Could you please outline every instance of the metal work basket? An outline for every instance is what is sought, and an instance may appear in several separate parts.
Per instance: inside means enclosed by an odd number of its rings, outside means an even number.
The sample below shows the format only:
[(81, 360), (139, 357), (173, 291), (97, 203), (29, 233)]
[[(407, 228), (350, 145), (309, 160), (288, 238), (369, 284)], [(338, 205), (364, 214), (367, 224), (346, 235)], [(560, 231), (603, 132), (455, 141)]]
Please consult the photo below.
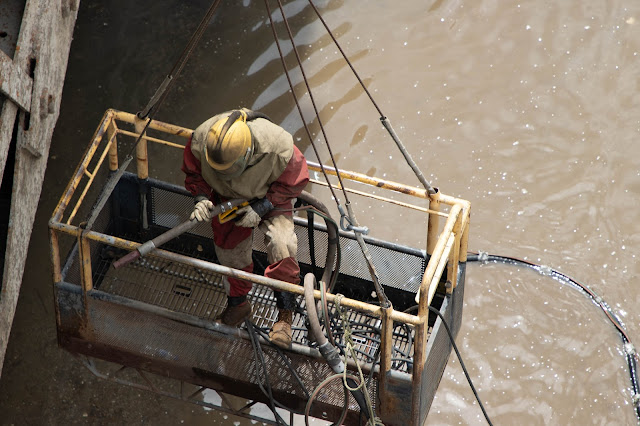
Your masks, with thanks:
[[(263, 236), (254, 231), (254, 274), (219, 266), (214, 253), (211, 228), (204, 223), (125, 267), (114, 270), (113, 261), (187, 219), (193, 205), (192, 196), (181, 187), (160, 177), (150, 177), (148, 158), (166, 158), (165, 149), (178, 159), (191, 130), (153, 121), (136, 154), (140, 160), (136, 173), (125, 173), (87, 230), (83, 220), (91, 215), (101, 194), (96, 181), (106, 178), (118, 168), (118, 147), (127, 147), (139, 136), (140, 124), (132, 114), (108, 110), (50, 222), (59, 346), (77, 355), (95, 375), (274, 425), (274, 418), (256, 415), (252, 410), (258, 403), (271, 404), (275, 399), (293, 413), (303, 414), (312, 390), (333, 372), (306, 333), (308, 321), (301, 287), (261, 276), (267, 263)], [(394, 308), (383, 309), (379, 306), (367, 264), (352, 233), (340, 231), (338, 237), (341, 255), (335, 289), (325, 297), (336, 345), (345, 348), (345, 319), (350, 323), (357, 359), (346, 363), (353, 373), (359, 363), (367, 380), (366, 388), (378, 417), (390, 425), (423, 424), (452, 348), (440, 320), (428, 312), (429, 305), (441, 310), (455, 336), (461, 323), (469, 211), (469, 202), (436, 193), (427, 209), (377, 195), (371, 197), (376, 203), (388, 202), (423, 214), (428, 247), (423, 250), (364, 236), (382, 285)], [(326, 225), (301, 216), (294, 219), (299, 244), (298, 258), (303, 274), (312, 273), (319, 277), (324, 265), (330, 239)], [(252, 327), (230, 328), (213, 320), (226, 306), (223, 275), (234, 275), (255, 283), (249, 297), (253, 306)], [(292, 349), (284, 352), (268, 342), (265, 335), (278, 317), (273, 290), (288, 291), (298, 295), (299, 307), (294, 316)], [(345, 405), (344, 389), (338, 380), (319, 391), (309, 409), (312, 416), (336, 421)], [(428, 202), (426, 191), (354, 173), (340, 171), (343, 180)], [(212, 404), (202, 400), (201, 394), (208, 389), (250, 400), (242, 408), (230, 410), (229, 404)], [(360, 407), (352, 398), (347, 401), (346, 424), (358, 424)], [(313, 190), (324, 191), (332, 182), (312, 181)], [(125, 370), (137, 371), (138, 380), (126, 375)], [(320, 166), (310, 162), (311, 171), (318, 171)], [(367, 192), (353, 190), (358, 196), (367, 197)], [(249, 335), (256, 332), (260, 345)]]

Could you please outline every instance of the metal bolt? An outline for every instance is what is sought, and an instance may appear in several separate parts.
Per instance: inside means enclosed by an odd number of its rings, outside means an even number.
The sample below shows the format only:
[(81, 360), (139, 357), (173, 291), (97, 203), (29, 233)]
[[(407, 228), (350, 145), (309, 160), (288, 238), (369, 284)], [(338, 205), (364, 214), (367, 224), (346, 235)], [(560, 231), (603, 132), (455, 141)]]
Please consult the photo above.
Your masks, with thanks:
[(78, 5), (77, 0), (61, 0), (61, 12), (63, 17), (66, 18), (72, 13), (70, 12), (76, 12), (78, 8)]

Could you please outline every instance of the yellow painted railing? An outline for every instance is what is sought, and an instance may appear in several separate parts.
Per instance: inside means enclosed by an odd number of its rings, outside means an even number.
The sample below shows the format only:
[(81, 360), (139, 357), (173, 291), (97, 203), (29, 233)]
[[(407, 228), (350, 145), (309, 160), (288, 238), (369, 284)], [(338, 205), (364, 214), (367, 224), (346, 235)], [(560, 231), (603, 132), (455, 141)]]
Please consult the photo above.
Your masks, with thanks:
[[(347, 298), (341, 299), (341, 305), (382, 319), (382, 342), (381, 367), (383, 371), (391, 367), (392, 345), (383, 340), (390, 339), (394, 320), (415, 327), (413, 384), (419, 386), (426, 359), (426, 343), (428, 328), (429, 307), (440, 282), (445, 280), (447, 293), (453, 292), (457, 283), (459, 262), (465, 262), (468, 242), (470, 202), (437, 192), (430, 197), (426, 190), (358, 173), (340, 170), (340, 175), (343, 182), (353, 181), (375, 190), (376, 194), (369, 192), (346, 187), (349, 192), (381, 202), (391, 203), (403, 208), (411, 209), (425, 215), (426, 252), (431, 256), (424, 273), (417, 298), (419, 308), (416, 316)], [(75, 171), (50, 220), (51, 252), (54, 280), (58, 283), (62, 278), (60, 252), (58, 241), (60, 233), (78, 238), (83, 271), (82, 275), (83, 290), (88, 291), (92, 288), (88, 241), (94, 241), (133, 251), (138, 247), (138, 243), (91, 230), (84, 230), (77, 216), (89, 190), (96, 182), (96, 176), (103, 167), (113, 171), (117, 169), (124, 148), (119, 145), (121, 139), (128, 138), (135, 141), (143, 127), (135, 115), (110, 109), (105, 114), (93, 137), (81, 162)], [(144, 135), (140, 143), (145, 147), (136, 149), (138, 175), (145, 175), (149, 171), (147, 143), (156, 144), (164, 149), (182, 149), (193, 133), (190, 129), (153, 120), (146, 131), (161, 134), (157, 136)], [(159, 257), (180, 262), (223, 275), (236, 277), (279, 290), (303, 295), (303, 287), (158, 249), (154, 252)], [(406, 195), (415, 199), (415, 204), (393, 199), (393, 193)], [(324, 188), (335, 183), (312, 179), (311, 184), (315, 187)], [(309, 162), (310, 171), (321, 172), (320, 164)], [(336, 176), (336, 169), (324, 166), (325, 171), (330, 175)], [(335, 301), (335, 295), (329, 294), (325, 297), (330, 302)], [(443, 280), (442, 275), (446, 265), (447, 275)], [(320, 299), (321, 293), (316, 291), (315, 298)], [(177, 139), (185, 144), (164, 139)], [(381, 392), (386, 387), (382, 383)], [(389, 196), (380, 195), (381, 191)]]

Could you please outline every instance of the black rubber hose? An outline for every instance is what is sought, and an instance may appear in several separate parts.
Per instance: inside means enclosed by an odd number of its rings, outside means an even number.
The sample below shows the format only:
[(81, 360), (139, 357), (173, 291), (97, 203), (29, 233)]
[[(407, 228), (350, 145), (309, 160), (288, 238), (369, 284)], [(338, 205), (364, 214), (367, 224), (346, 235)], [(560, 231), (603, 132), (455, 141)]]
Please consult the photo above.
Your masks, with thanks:
[[(551, 276), (562, 282), (570, 284), (577, 287), (589, 296), (601, 309), (620, 334), (624, 345), (625, 358), (629, 369), (629, 373), (634, 395), (634, 399), (633, 403), (636, 415), (640, 424), (640, 402), (636, 399), (640, 398), (640, 385), (638, 379), (638, 367), (635, 349), (621, 323), (604, 300), (585, 285), (570, 277), (554, 269), (549, 268), (547, 275)], [(467, 257), (467, 262), (494, 262), (528, 267), (542, 273), (543, 271), (542, 266), (528, 261), (508, 256), (494, 255), (485, 253), (481, 254), (469, 253)]]
[[(305, 299), (310, 328), (309, 332), (313, 334), (319, 349), (321, 353), (327, 362), (336, 373), (342, 373), (346, 367), (344, 363), (339, 357), (339, 353), (328, 341), (321, 329), (315, 305), (315, 299), (313, 293), (316, 281), (315, 276), (311, 273), (305, 274), (304, 284)], [(352, 395), (358, 404), (362, 413), (369, 419), (369, 409), (362, 388), (355, 391), (351, 390)], [(347, 383), (352, 389), (359, 385), (352, 379), (347, 378)], [(366, 389), (365, 383), (363, 386)]]
[[(328, 246), (324, 270), (321, 280), (326, 284), (330, 284), (333, 273), (332, 269), (335, 262), (338, 250), (338, 243), (339, 241), (337, 225), (333, 222), (325, 219), (328, 237)], [(317, 198), (306, 191), (303, 191), (297, 198), (312, 206), (328, 217), (331, 217), (328, 208)], [(330, 293), (333, 289), (329, 288)]]
[[(362, 383), (362, 388), (354, 391), (350, 390), (351, 394), (354, 398), (360, 408), (360, 411), (368, 420), (370, 416), (368, 408), (365, 397), (363, 393), (363, 389), (366, 389), (366, 383)], [(351, 377), (347, 377), (346, 380), (348, 386), (353, 389), (360, 385)]]

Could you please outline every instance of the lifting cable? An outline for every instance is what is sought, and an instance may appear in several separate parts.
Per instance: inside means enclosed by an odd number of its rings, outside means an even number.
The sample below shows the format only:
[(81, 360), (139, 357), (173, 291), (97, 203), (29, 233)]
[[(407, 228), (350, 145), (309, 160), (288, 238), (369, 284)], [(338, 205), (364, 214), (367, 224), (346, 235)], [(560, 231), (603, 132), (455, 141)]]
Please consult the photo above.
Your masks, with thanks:
[[(640, 388), (637, 368), (638, 356), (635, 347), (630, 340), (620, 321), (603, 300), (586, 286), (558, 271), (522, 260), (510, 257), (484, 254), (468, 256), (468, 261), (491, 261), (526, 266), (545, 274), (551, 276), (559, 281), (574, 285), (590, 296), (601, 309), (620, 334), (623, 341), (625, 357), (629, 368), (629, 372), (634, 394), (632, 398), (636, 415), (640, 422)], [(397, 135), (387, 117), (384, 115), (338, 42), (330, 29), (312, 1), (307, 0), (322, 23), (346, 62), (349, 66), (365, 92), (380, 115), (380, 120), (398, 147), (407, 162), (429, 194), (433, 195), (437, 192), (426, 179)], [(488, 423), (491, 423), (480, 401), (466, 370), (463, 365), (465, 373)], [(439, 312), (430, 306), (429, 309), (438, 314), (449, 332), (447, 325)], [(451, 340), (462, 365), (462, 360), (450, 333)], [(339, 177), (337, 166), (336, 171)]]
[(118, 170), (110, 175), (98, 200), (92, 209), (90, 216), (85, 227), (86, 230), (90, 230), (109, 197), (110, 197), (118, 182), (133, 159), (133, 155), (139, 143), (143, 138), (158, 109), (165, 100), (167, 95), (195, 49), (221, 0), (214, 0), (176, 62), (169, 73), (165, 78), (143, 110), (139, 111), (136, 115), (138, 119), (147, 119), (146, 123)]
[(507, 264), (511, 265), (528, 267), (546, 276), (549, 276), (561, 283), (568, 284), (578, 289), (590, 297), (595, 304), (599, 307), (620, 335), (623, 343), (623, 350), (629, 370), (630, 379), (633, 391), (632, 402), (637, 419), (640, 423), (640, 387), (638, 373), (638, 354), (636, 348), (632, 343), (621, 321), (611, 310), (608, 304), (598, 295), (585, 285), (570, 277), (558, 271), (547, 266), (540, 265), (524, 260), (512, 257), (496, 255), (492, 255), (485, 252), (478, 253), (468, 253), (467, 262), (477, 262), (486, 263), (490, 262)]
[[(345, 202), (347, 210), (346, 213), (331, 185), (329, 187), (341, 216), (341, 226), (343, 230), (353, 232), (365, 258), (374, 286), (382, 308), (390, 308), (391, 304), (380, 283), (378, 274), (367, 246), (361, 234), (368, 234), (368, 228), (360, 226), (352, 210), (351, 205), (332, 151), (318, 110), (299, 54), (286, 16), (283, 9), (281, 0), (277, 0), (291, 44), (317, 119), (333, 164)], [(304, 127), (320, 164), (321, 169), (327, 182), (329, 181), (325, 168), (320, 160), (320, 156), (302, 111), (291, 80), (273, 21), (269, 0), (264, 0), (275, 41), (290, 88)]]
[(418, 179), (425, 188), (429, 195), (433, 195), (437, 192), (426, 179), (421, 171), (406, 149), (394, 130), (390, 122), (380, 109), (367, 88), (338, 42), (330, 29), (316, 7), (311, 0), (307, 0), (322, 23), (346, 62), (349, 66), (365, 92), (380, 115), (380, 119), (383, 125), (387, 130)]

